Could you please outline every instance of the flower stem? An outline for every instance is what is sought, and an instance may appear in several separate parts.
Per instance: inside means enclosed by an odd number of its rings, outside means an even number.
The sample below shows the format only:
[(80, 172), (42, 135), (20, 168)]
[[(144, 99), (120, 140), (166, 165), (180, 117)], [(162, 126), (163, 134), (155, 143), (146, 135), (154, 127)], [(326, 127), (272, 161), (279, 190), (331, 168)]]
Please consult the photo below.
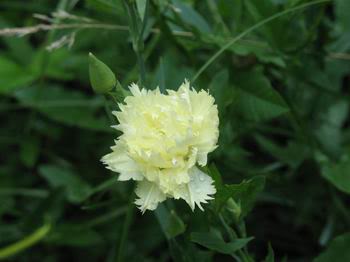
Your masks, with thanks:
[(123, 3), (125, 9), (128, 16), (130, 26), (129, 27), (130, 34), (132, 39), (132, 46), (137, 58), (140, 74), (139, 81), (142, 88), (145, 82), (145, 77), (146, 73), (143, 53), (144, 49), (144, 40), (143, 42), (144, 32), (146, 27), (148, 14), (148, 7), (150, 1), (146, 0), (146, 5), (144, 17), (142, 21), (138, 15), (136, 8), (135, 3), (130, 3), (128, 0), (124, 0)]
[[(219, 218), (221, 223), (225, 229), (228, 235), (230, 240), (233, 241), (238, 238), (238, 234), (230, 227), (229, 226), (226, 222), (222, 215), (223, 214), (219, 214)], [(241, 249), (240, 248), (237, 252), (239, 256), (243, 262), (251, 262), (251, 259), (248, 254)]]
[(105, 96), (103, 97), (104, 101), (104, 108), (110, 122), (111, 123), (115, 123), (115, 120), (112, 114), (112, 110), (113, 111), (110, 106), (108, 99)]
[(142, 88), (145, 82), (145, 73), (146, 69), (145, 71), (145, 65), (143, 56), (142, 52), (138, 51), (136, 51), (137, 61), (138, 59), (138, 64), (140, 72), (140, 85)]
[(32, 246), (41, 240), (50, 232), (51, 228), (51, 224), (46, 223), (32, 234), (15, 243), (8, 246), (0, 249), (0, 260), (3, 259), (7, 258), (16, 254)]
[(123, 226), (122, 231), (121, 238), (119, 244), (117, 260), (117, 262), (121, 262), (125, 261), (124, 258), (124, 254), (125, 246), (129, 233), (130, 226), (132, 222), (134, 214), (134, 205), (133, 200), (134, 196), (132, 193), (130, 198), (127, 211)]

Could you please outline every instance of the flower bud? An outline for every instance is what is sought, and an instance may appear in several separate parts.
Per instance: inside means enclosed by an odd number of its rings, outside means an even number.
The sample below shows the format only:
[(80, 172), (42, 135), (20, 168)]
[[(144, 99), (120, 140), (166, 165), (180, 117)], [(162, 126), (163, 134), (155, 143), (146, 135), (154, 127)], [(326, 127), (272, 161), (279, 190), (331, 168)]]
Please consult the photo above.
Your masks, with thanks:
[(237, 221), (239, 220), (242, 212), (240, 203), (238, 203), (234, 200), (231, 198), (229, 198), (227, 202), (227, 210), (234, 215), (234, 217), (236, 220)]
[(95, 92), (101, 94), (105, 94), (112, 90), (113, 88), (116, 84), (116, 78), (114, 74), (108, 66), (98, 59), (91, 53), (89, 53), (89, 70), (90, 82), (92, 87)]

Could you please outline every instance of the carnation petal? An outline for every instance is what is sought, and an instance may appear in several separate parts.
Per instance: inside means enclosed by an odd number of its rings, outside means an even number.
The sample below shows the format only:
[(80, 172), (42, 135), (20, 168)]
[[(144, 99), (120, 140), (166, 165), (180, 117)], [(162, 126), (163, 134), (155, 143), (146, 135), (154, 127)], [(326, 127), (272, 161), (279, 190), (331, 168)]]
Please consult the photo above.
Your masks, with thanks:
[(210, 196), (216, 193), (216, 190), (213, 184), (213, 179), (209, 176), (196, 167), (193, 167), (188, 171), (191, 179), (189, 183), (183, 187), (180, 194), (183, 199), (188, 203), (192, 210), (194, 210), (196, 204), (203, 212), (203, 210), (201, 203), (207, 203), (207, 201), (212, 199), (214, 199)]
[(139, 181), (143, 179), (143, 176), (139, 169), (138, 165), (127, 155), (125, 150), (123, 146), (119, 143), (112, 147), (112, 152), (104, 156), (101, 160), (107, 167), (109, 169), (113, 171), (113, 172), (117, 172), (120, 173), (118, 180), (123, 181), (130, 180), (130, 179)]
[(132, 83), (129, 87), (130, 90), (133, 96), (138, 97), (136, 96), (141, 96), (142, 94), (142, 93), (138, 85), (134, 83)]
[(160, 190), (157, 184), (150, 182), (146, 180), (142, 180), (144, 181), (138, 182), (135, 192), (136, 194), (139, 198), (135, 200), (135, 203), (142, 212), (143, 213), (147, 210), (155, 210), (160, 202), (164, 201), (166, 199), (166, 195)]
[[(190, 182), (190, 178), (188, 173), (188, 169), (169, 169), (167, 170), (162, 170), (158, 175), (157, 183), (162, 191), (168, 195), (172, 196), (177, 199), (181, 197), (182, 187)], [(180, 187), (180, 193), (178, 193), (179, 189)]]

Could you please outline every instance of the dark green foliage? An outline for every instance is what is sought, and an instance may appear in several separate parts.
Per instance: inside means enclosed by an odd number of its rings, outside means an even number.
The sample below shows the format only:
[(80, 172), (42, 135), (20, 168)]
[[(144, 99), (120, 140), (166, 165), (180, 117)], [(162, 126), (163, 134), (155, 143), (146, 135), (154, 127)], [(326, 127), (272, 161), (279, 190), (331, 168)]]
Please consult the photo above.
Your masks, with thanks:
[(197, 232), (191, 233), (191, 240), (196, 243), (209, 249), (217, 252), (234, 256), (235, 252), (240, 249), (246, 246), (248, 242), (252, 240), (254, 238), (248, 238), (238, 239), (240, 238), (235, 239), (231, 242), (226, 243), (219, 232), (211, 231), (212, 232), (205, 233), (201, 233)]
[(324, 252), (313, 261), (315, 262), (321, 262), (342, 261), (346, 261), (350, 260), (350, 252), (349, 248), (350, 242), (350, 234), (348, 233), (337, 237), (333, 240), (332, 241), (326, 251)]
[[(350, 239), (350, 127), (349, 123), (350, 81), (350, 0), (315, 1), (297, 0), (64, 0), (57, 1), (30, 0), (1, 0), (0, 5), (0, 121), (0, 258), (9, 261), (183, 261), (305, 261), (326, 262), (349, 261)], [(111, 127), (117, 120), (110, 114), (128, 93), (127, 86), (135, 81), (147, 88), (176, 89), (186, 79), (192, 79), (200, 72), (192, 84), (196, 90), (207, 89), (215, 97), (220, 117), (219, 147), (209, 155), (209, 164), (203, 170), (213, 177), (217, 191), (215, 199), (204, 205), (204, 213), (197, 208), (193, 213), (183, 200), (168, 200), (160, 205), (156, 211), (141, 214), (134, 205), (133, 182), (117, 182), (117, 174), (106, 170), (100, 160), (120, 133)], [(89, 52), (94, 53), (118, 77), (107, 80), (108, 90), (113, 87), (106, 97), (94, 93), (89, 82)], [(48, 15), (59, 10), (79, 17), (53, 17), (52, 23), (66, 28), (45, 30), (23, 35), (5, 35), (3, 28), (31, 27), (40, 24), (51, 24), (32, 16), (37, 13)], [(263, 24), (231, 45), (226, 45), (241, 33), (279, 12), (285, 12), (281, 16)], [(201, 74), (200, 68), (225, 46), (224, 50)], [(46, 48), (65, 40), (66, 44), (49, 52)]]

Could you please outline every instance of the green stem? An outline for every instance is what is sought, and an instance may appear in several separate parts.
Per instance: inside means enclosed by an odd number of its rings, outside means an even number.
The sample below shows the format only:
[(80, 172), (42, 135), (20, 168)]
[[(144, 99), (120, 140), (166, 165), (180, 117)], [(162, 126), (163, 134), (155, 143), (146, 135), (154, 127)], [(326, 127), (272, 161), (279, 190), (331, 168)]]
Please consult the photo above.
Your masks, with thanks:
[(111, 123), (115, 123), (115, 119), (112, 114), (112, 110), (108, 101), (105, 96), (104, 99), (104, 108), (110, 122)]
[(219, 214), (219, 218), (221, 223), (225, 229), (231, 241), (235, 240), (237, 237), (238, 239), (238, 237), (235, 231), (230, 228), (224, 219), (222, 215), (223, 214)]
[[(233, 241), (238, 238), (238, 234), (230, 227), (229, 226), (226, 222), (222, 215), (223, 214), (219, 214), (219, 218), (221, 223), (225, 229), (228, 235), (230, 240)], [(237, 252), (239, 256), (242, 260), (244, 262), (249, 262), (251, 261), (249, 255), (241, 249), (237, 251)]]
[(225, 45), (218, 51), (200, 68), (192, 79), (193, 83), (203, 72), (205, 70), (227, 49), (232, 45), (256, 29), (280, 17), (285, 15), (296, 11), (302, 9), (315, 5), (332, 1), (333, 0), (319, 0), (307, 3), (306, 3), (283, 11), (273, 15), (259, 22), (241, 33)]
[(137, 47), (136, 53), (140, 71), (140, 79), (141, 85), (142, 87), (145, 82), (145, 78), (146, 74), (144, 58), (143, 53), (144, 49), (144, 45), (143, 38), (147, 23), (148, 19), (149, 0), (146, 0), (146, 4), (144, 17), (142, 22), (141, 29), (138, 36)]
[(140, 86), (143, 87), (145, 82), (145, 76), (146, 74), (145, 65), (142, 52), (138, 51), (136, 51), (136, 54), (139, 68), (140, 72)]
[(36, 243), (42, 239), (50, 232), (51, 226), (50, 224), (44, 224), (44, 225), (34, 232), (34, 233), (27, 237), (15, 243), (1, 249), (0, 250), (0, 259), (4, 259), (14, 255), (32, 246)]
[[(158, 35), (154, 35), (148, 44), (145, 50), (144, 55), (144, 59), (147, 60), (147, 59), (151, 54), (154, 50), (160, 38), (160, 34), (156, 34)], [(126, 76), (123, 81), (123, 85), (127, 85), (133, 78), (136, 73), (138, 65), (135, 65), (129, 72)]]
[(132, 193), (129, 202), (128, 208), (123, 226), (120, 242), (118, 252), (117, 262), (123, 262), (124, 260), (124, 254), (125, 246), (129, 233), (130, 226), (132, 222), (133, 218), (134, 212), (133, 194)]
[(148, 0), (146, 2), (146, 6), (145, 15), (141, 24), (138, 16), (136, 8), (135, 3), (131, 3), (126, 0), (123, 0), (123, 4), (128, 16), (130, 27), (129, 25), (130, 34), (132, 38), (133, 49), (136, 55), (140, 73), (140, 79), (139, 77), (140, 86), (142, 87), (144, 86), (146, 73), (143, 53), (144, 49), (143, 37), (147, 22), (148, 12)]

